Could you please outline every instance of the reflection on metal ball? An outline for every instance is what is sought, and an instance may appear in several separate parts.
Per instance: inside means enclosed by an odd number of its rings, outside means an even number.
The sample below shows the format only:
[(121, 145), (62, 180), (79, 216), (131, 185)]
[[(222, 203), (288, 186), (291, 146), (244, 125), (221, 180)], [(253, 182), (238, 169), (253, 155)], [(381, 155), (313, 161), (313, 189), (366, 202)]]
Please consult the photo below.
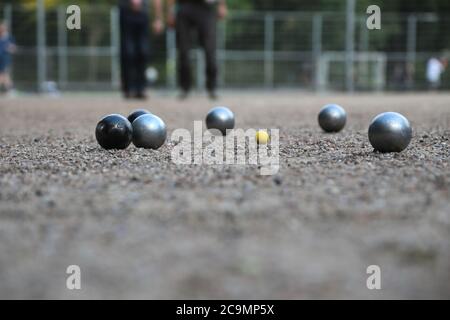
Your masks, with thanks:
[(128, 117), (128, 119), (130, 122), (132, 124), (134, 120), (138, 118), (140, 116), (146, 114), (150, 114), (152, 113), (145, 109), (136, 109), (138, 110), (134, 110)]
[(145, 114), (140, 116), (132, 123), (133, 131), (133, 143), (137, 148), (157, 149), (165, 143), (167, 135), (167, 131), (165, 123), (158, 117), (152, 114)]
[(95, 133), (98, 142), (103, 148), (108, 149), (124, 149), (128, 147), (132, 140), (132, 127), (129, 121), (124, 117), (117, 114), (113, 114), (103, 117), (97, 125)]
[(208, 129), (216, 129), (220, 131), (222, 135), (226, 135), (226, 130), (230, 130), (234, 128), (235, 124), (235, 118), (233, 112), (229, 109), (225, 107), (215, 107), (208, 112), (206, 119), (206, 125)]
[(345, 110), (341, 106), (334, 104), (330, 104), (323, 107), (319, 113), (318, 119), (320, 127), (326, 132), (337, 132), (341, 131), (344, 127), (346, 123), (347, 115)]
[(380, 152), (386, 153), (387, 152), (401, 152), (408, 146), (412, 138), (412, 129), (408, 120), (401, 114), (393, 112), (387, 112), (378, 115), (371, 122), (368, 132), (369, 140), (374, 149)]

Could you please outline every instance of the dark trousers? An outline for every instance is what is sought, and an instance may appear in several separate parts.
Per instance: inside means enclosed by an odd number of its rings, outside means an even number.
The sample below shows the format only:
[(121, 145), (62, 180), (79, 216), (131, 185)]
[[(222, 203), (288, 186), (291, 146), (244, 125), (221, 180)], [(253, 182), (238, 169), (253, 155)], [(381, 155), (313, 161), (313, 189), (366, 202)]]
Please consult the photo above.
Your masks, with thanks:
[(179, 5), (177, 16), (176, 25), (178, 53), (178, 76), (179, 86), (185, 91), (189, 91), (192, 86), (192, 78), (189, 58), (189, 54), (192, 44), (192, 32), (195, 31), (198, 36), (200, 46), (204, 49), (206, 62), (207, 89), (211, 91), (215, 90), (217, 86), (217, 72), (216, 49), (216, 11), (214, 6), (203, 4), (197, 4), (187, 3)]
[(147, 14), (143, 12), (134, 12), (127, 8), (120, 9), (121, 53), (121, 73), (122, 91), (128, 94), (132, 92), (140, 95), (145, 90), (146, 82), (145, 72), (148, 57), (150, 53), (149, 34), (149, 19)]

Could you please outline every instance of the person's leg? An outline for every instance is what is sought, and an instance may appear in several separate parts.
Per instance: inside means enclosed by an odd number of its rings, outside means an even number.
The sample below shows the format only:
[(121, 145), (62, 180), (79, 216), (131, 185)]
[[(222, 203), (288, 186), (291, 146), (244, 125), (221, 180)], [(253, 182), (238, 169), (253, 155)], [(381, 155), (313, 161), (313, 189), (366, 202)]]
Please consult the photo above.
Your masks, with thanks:
[(191, 16), (190, 18), (191, 10), (191, 5), (181, 5), (177, 14), (176, 23), (177, 46), (178, 48), (178, 79), (179, 85), (185, 95), (191, 88), (192, 82), (189, 57), (189, 53), (191, 46)]
[(428, 81), (428, 91), (432, 91), (433, 89), (433, 82), (429, 80)]
[(150, 37), (148, 29), (149, 22), (148, 18), (145, 14), (141, 16), (141, 19), (136, 30), (136, 36), (137, 54), (135, 62), (136, 89), (138, 98), (146, 98), (145, 91), (146, 85), (147, 83), (145, 75), (148, 59), (150, 52)]
[(436, 91), (439, 89), (439, 81), (429, 81), (429, 91), (435, 92)]
[(13, 89), (13, 84), (12, 79), (10, 75), (10, 71), (8, 69), (4, 76), (4, 81), (7, 92), (8, 91), (12, 89)]
[(6, 91), (7, 90), (6, 85), (6, 75), (7, 71), (6, 67), (7, 63), (6, 58), (5, 56), (0, 55), (0, 92), (2, 93)]
[(136, 50), (135, 39), (135, 32), (133, 24), (133, 18), (132, 13), (128, 10), (124, 9), (121, 15), (121, 60), (121, 68), (122, 88), (125, 98), (131, 98), (135, 93), (135, 71)]
[(0, 93), (4, 93), (6, 91), (6, 87), (5, 74), (4, 72), (0, 72)]
[(119, 12), (119, 17), (120, 39), (120, 60), (121, 82), (121, 88), (124, 95), (127, 99), (130, 95), (129, 82), (129, 77), (128, 70), (126, 62), (127, 46), (127, 28), (126, 13), (124, 8), (121, 8)]
[(129, 71), (130, 79), (129, 77), (130, 85), (130, 90), (133, 98), (135, 98), (137, 95), (138, 90), (137, 77), (138, 72), (137, 67), (138, 52), (139, 48), (138, 43), (138, 39), (135, 33), (137, 31), (136, 30), (133, 26), (132, 30), (129, 35), (130, 47), (131, 50), (129, 51), (128, 62)]
[(215, 10), (211, 7), (202, 6), (200, 9), (199, 15), (197, 19), (200, 43), (203, 48), (205, 53), (206, 65), (206, 73), (207, 81), (206, 85), (209, 92), (212, 98), (215, 98), (215, 91), (217, 88), (217, 76), (218, 70), (217, 66), (216, 43), (216, 27), (217, 21), (216, 14)]
[(128, 76), (129, 88), (131, 97), (136, 97), (138, 89), (137, 79), (138, 69), (137, 63), (139, 46), (138, 48), (138, 40), (135, 33), (134, 28), (130, 28), (130, 32), (128, 35), (128, 45), (126, 59), (127, 66), (128, 72)]

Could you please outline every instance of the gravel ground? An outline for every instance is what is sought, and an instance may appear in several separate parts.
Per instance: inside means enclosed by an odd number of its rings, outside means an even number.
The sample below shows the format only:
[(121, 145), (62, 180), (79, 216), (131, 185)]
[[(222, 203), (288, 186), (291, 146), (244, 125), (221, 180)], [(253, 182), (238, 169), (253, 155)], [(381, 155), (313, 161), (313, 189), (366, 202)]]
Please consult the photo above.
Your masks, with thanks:
[[(139, 150), (132, 146), (123, 151), (104, 151), (95, 142), (94, 129), (100, 117), (109, 113), (127, 113), (136, 107), (146, 107), (163, 118), (171, 131), (177, 128), (193, 129), (193, 120), (202, 120), (212, 103), (197, 95), (183, 103), (160, 94), (144, 104), (126, 102), (113, 95), (74, 95), (56, 99), (30, 97), (0, 100), (0, 292), (0, 298), (175, 298), (243, 298), (247, 299), (312, 298), (450, 298), (450, 95), (398, 95), (312, 96), (290, 92), (225, 94), (220, 102), (235, 111), (239, 128), (280, 128), (280, 172), (275, 176), (260, 176), (257, 168), (250, 166), (178, 166), (171, 162), (172, 142), (157, 151)], [(371, 118), (383, 111), (399, 111), (411, 120), (415, 136), (407, 150), (399, 154), (374, 154), (366, 135)], [(333, 135), (322, 133), (315, 118), (321, 106), (329, 102), (341, 103), (349, 113), (348, 125), (343, 132)], [(66, 290), (66, 267), (73, 264), (81, 266), (82, 290)], [(366, 268), (370, 265), (381, 266), (382, 290), (368, 290)]]

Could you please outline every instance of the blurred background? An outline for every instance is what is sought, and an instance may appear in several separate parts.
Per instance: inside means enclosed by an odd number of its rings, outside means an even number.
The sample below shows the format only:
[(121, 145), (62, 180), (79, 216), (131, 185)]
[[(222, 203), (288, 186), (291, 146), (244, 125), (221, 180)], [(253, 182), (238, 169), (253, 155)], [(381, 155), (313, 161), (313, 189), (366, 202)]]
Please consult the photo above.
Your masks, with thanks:
[[(335, 91), (419, 91), (428, 89), (426, 74), (427, 61), (432, 57), (448, 56), (450, 48), (450, 0), (391, 0), (387, 1), (363, 0), (228, 0), (230, 14), (227, 20), (220, 23), (218, 37), (218, 55), (221, 68), (219, 86), (228, 89), (277, 89), (286, 88), (316, 92)], [(119, 54), (119, 29), (117, 0), (0, 0), (0, 18), (7, 21), (19, 48), (14, 60), (12, 73), (17, 91), (36, 92), (47, 86), (54, 86), (63, 91), (97, 91), (118, 90), (120, 81)], [(163, 35), (153, 36), (149, 77), (155, 88), (171, 90), (176, 88), (176, 47), (174, 30), (167, 29)], [(65, 27), (67, 5), (75, 4), (81, 7), (82, 30), (70, 30)], [(193, 49), (191, 53), (197, 88), (204, 88), (204, 67), (201, 50)], [(366, 9), (370, 5), (379, 5), (382, 11), (381, 18), (382, 30), (368, 30)], [(440, 90), (450, 90), (450, 75), (447, 71), (443, 76)]]

